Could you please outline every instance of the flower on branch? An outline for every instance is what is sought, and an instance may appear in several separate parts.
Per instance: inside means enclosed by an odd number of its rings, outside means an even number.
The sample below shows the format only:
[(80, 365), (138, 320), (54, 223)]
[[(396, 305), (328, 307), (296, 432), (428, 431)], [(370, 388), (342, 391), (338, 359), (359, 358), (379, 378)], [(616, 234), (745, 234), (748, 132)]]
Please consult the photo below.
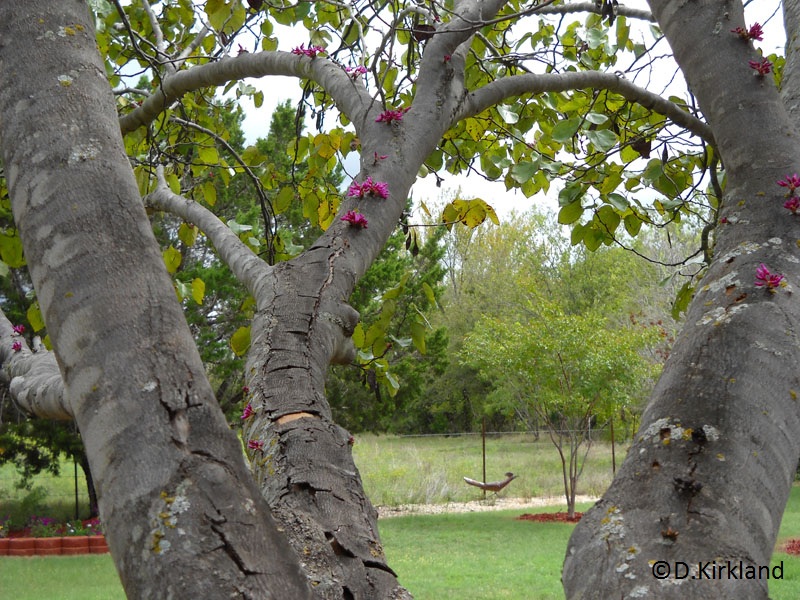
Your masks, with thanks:
[(291, 53), (297, 55), (304, 55), (310, 58), (315, 58), (319, 54), (325, 51), (324, 47), (318, 46), (309, 46), (309, 48), (305, 48), (303, 43), (298, 47), (296, 47), (291, 50)]
[(742, 27), (738, 27), (730, 31), (737, 34), (746, 41), (752, 40), (761, 41), (763, 40), (763, 30), (761, 25), (756, 21), (748, 30)]
[(796, 174), (791, 175), (786, 175), (785, 178), (776, 183), (780, 186), (788, 188), (789, 194), (793, 194), (796, 189), (800, 188), (800, 177)]
[(410, 108), (404, 108), (393, 110), (387, 110), (381, 113), (376, 120), (376, 122), (382, 122), (391, 123), (396, 121), (398, 122), (402, 121), (403, 116)]
[(367, 69), (364, 65), (360, 65), (356, 67), (344, 67), (345, 71), (351, 78), (355, 79), (359, 76), (367, 73)]
[(25, 332), (25, 326), (21, 324), (17, 324), (19, 325), (14, 325), (12, 328), (15, 334), (20, 335)]
[(249, 418), (255, 414), (255, 412), (252, 407), (251, 403), (248, 403), (245, 407), (242, 414), (241, 419), (244, 420)]
[(368, 221), (364, 215), (358, 212), (350, 210), (340, 219), (347, 222), (352, 226), (358, 227), (366, 229), (368, 224)]
[(263, 450), (264, 444), (263, 440), (259, 440), (251, 439), (252, 440), (248, 440), (248, 444), (247, 444), (249, 449), (258, 450)]
[(770, 61), (765, 58), (763, 58), (759, 61), (752, 60), (748, 61), (750, 67), (756, 71), (759, 76), (762, 76), (770, 73), (773, 65)]
[(790, 210), (793, 214), (797, 214), (800, 209), (800, 198), (793, 196), (787, 200), (784, 204), (784, 208)]
[(755, 287), (764, 287), (774, 293), (774, 290), (778, 287), (785, 284), (785, 279), (784, 275), (776, 273), (771, 273), (765, 264), (761, 263), (756, 271), (756, 276)]
[(348, 190), (348, 197), (357, 197), (362, 198), (368, 194), (380, 197), (385, 199), (389, 196), (388, 184), (384, 182), (375, 182), (368, 176), (365, 181), (360, 184), (355, 181), (352, 182)]
[(20, 352), (22, 348), (22, 345), (20, 341), (14, 341), (12, 344), (12, 350), (15, 352)]

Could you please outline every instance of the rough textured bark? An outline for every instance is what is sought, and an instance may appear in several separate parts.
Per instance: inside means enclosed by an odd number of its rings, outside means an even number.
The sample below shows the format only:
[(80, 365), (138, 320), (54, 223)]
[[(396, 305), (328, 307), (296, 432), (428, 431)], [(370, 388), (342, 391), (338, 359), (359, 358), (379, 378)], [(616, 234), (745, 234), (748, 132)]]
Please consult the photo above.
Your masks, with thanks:
[[(800, 452), (800, 417), (797, 400), (798, 322), (800, 311), (796, 296), (800, 279), (796, 218), (783, 207), (785, 189), (775, 184), (786, 175), (798, 172), (797, 136), (770, 76), (759, 78), (747, 64), (758, 57), (751, 44), (730, 31), (744, 25), (741, 2), (652, 0), (651, 6), (711, 127), (726, 170), (727, 181), (713, 261), (686, 316), (686, 325), (676, 344), (642, 418), (641, 428), (622, 468), (602, 500), (581, 521), (570, 541), (562, 575), (568, 598), (767, 598), (767, 579), (737, 580), (727, 576), (707, 580), (708, 562), (759, 567), (768, 566)], [(756, 268), (761, 263), (786, 276), (789, 285), (771, 293), (754, 285)], [(661, 580), (653, 576), (653, 561), (665, 561), (674, 568), (671, 576)], [(689, 565), (688, 578), (675, 578), (675, 560)]]
[(242, 459), (241, 447), (219, 411), (149, 226), (119, 134), (119, 124), (102, 63), (95, 49), (92, 20), (83, 2), (68, 0), (57, 2), (0, 3), (0, 136), (13, 211), (21, 234), (31, 275), (59, 364), (66, 397), (84, 439), (114, 560), (129, 598), (175, 597), (304, 598), (310, 594), (297, 562), (269, 516), (269, 512)]

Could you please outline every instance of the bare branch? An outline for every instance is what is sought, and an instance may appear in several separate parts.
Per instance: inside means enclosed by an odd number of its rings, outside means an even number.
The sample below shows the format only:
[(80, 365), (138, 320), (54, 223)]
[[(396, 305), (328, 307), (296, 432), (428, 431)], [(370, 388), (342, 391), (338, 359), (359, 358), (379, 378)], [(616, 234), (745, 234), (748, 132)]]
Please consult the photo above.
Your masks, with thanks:
[(272, 52), (244, 53), (235, 57), (229, 56), (209, 64), (192, 67), (165, 78), (158, 89), (136, 109), (120, 118), (120, 125), (123, 135), (151, 122), (167, 107), (188, 92), (208, 87), (223, 85), (230, 81), (253, 77), (259, 78), (270, 75), (288, 76), (311, 80), (323, 87), (332, 98), (341, 112), (359, 128), (360, 120), (372, 100), (363, 84), (354, 80), (338, 65), (322, 57), (311, 58), (278, 51)]
[[(570, 3), (545, 7), (536, 12), (541, 15), (560, 15), (591, 12), (601, 14), (601, 10), (595, 3), (585, 2), (579, 3)], [(630, 8), (620, 4), (614, 8), (616, 16), (624, 16), (628, 18), (640, 19), (652, 22), (657, 22), (650, 11)]]
[(169, 188), (164, 176), (163, 166), (159, 166), (156, 173), (158, 183), (155, 191), (145, 197), (145, 205), (171, 213), (199, 227), (214, 245), (221, 260), (229, 267), (236, 278), (255, 296), (258, 283), (263, 276), (271, 271), (270, 267), (249, 248), (213, 213), (198, 203), (174, 193)]
[(618, 93), (628, 99), (667, 117), (680, 126), (700, 137), (708, 143), (714, 146), (714, 138), (710, 127), (704, 122), (684, 110), (678, 105), (642, 88), (615, 74), (592, 71), (555, 74), (527, 74), (511, 76), (496, 80), (467, 95), (455, 120), (476, 115), (505, 100), (527, 94), (584, 89), (604, 89)]

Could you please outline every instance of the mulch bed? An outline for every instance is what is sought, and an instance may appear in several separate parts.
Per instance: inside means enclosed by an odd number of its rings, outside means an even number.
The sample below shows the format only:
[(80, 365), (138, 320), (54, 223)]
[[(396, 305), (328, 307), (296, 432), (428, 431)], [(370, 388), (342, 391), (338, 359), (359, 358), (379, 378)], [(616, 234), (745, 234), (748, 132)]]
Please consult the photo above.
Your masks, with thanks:
[(783, 549), (787, 554), (794, 555), (800, 555), (800, 539), (790, 539), (783, 544)]
[(568, 512), (556, 512), (552, 513), (539, 513), (535, 514), (525, 513), (516, 518), (518, 520), (541, 522), (554, 522), (577, 523), (582, 517), (583, 513), (579, 512), (575, 512), (574, 518), (569, 518)]

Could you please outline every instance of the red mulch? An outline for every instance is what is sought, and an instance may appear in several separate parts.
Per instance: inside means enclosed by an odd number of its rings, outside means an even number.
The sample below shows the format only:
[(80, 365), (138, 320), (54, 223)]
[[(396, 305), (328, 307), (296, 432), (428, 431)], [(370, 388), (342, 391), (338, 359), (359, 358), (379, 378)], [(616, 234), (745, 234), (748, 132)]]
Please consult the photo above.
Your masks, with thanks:
[(787, 553), (793, 555), (800, 555), (800, 539), (791, 539), (786, 541), (783, 545), (783, 550)]
[(532, 514), (526, 513), (519, 516), (516, 520), (521, 520), (539, 522), (556, 522), (577, 523), (582, 517), (583, 513), (579, 512), (575, 512), (575, 517), (570, 519), (567, 512), (556, 512), (554, 513), (544, 513)]

